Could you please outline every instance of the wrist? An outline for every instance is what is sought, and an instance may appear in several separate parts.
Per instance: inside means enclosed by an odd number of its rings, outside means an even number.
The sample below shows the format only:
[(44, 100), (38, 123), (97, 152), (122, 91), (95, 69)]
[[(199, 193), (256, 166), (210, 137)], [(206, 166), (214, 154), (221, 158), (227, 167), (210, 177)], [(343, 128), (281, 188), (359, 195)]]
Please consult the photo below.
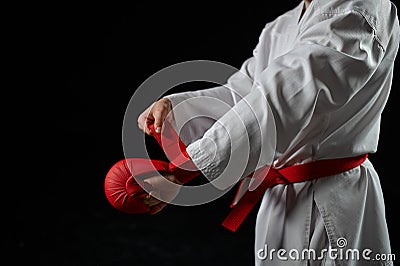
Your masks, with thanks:
[(182, 183), (173, 173), (169, 173), (167, 172), (163, 174), (164, 178), (165, 178), (170, 181), (177, 184), (182, 185), (183, 185), (183, 181)]
[(159, 101), (168, 106), (168, 107), (172, 107), (172, 105), (170, 99), (166, 98), (168, 97), (164, 97), (159, 100)]

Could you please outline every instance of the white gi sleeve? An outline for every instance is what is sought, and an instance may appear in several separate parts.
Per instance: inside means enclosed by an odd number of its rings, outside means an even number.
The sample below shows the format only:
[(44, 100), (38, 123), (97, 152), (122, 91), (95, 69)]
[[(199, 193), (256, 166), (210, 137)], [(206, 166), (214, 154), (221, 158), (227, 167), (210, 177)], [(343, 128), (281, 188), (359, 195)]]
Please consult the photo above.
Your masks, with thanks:
[(254, 57), (251, 57), (244, 61), (244, 62), (239, 70), (230, 76), (226, 83), (222, 85), (207, 89), (197, 90), (166, 95), (165, 97), (171, 101), (175, 122), (175, 126), (183, 142), (187, 145), (203, 136), (205, 131), (210, 128), (213, 123), (250, 92), (253, 84), (254, 68)]
[(254, 57), (251, 57), (244, 61), (240, 69), (235, 73), (228, 79), (226, 84), (219, 86), (207, 89), (176, 93), (164, 96), (169, 99), (174, 106), (178, 104), (183, 101), (194, 97), (203, 96), (215, 98), (223, 101), (232, 107), (236, 103), (242, 98), (249, 93), (251, 89), (253, 84), (254, 70)]
[[(374, 29), (359, 12), (348, 12), (341, 14), (327, 14), (322, 22), (320, 17), (300, 33), (292, 49), (288, 52), (274, 59), (264, 70), (256, 81), (254, 89), (222, 116), (206, 131), (203, 137), (190, 144), (186, 149), (195, 164), (209, 180), (214, 180), (218, 177), (239, 179), (245, 177), (261, 165), (270, 161), (276, 149), (285, 150), (294, 140), (300, 136), (312, 138), (305, 141), (312, 141), (313, 130), (310, 126), (319, 127), (311, 122), (315, 116), (319, 116), (336, 111), (349, 102), (355, 94), (362, 93), (363, 88), (375, 71), (384, 54), (384, 48), (376, 37)], [(364, 103), (358, 103), (357, 108), (361, 108)], [(273, 139), (276, 133), (276, 148)]]

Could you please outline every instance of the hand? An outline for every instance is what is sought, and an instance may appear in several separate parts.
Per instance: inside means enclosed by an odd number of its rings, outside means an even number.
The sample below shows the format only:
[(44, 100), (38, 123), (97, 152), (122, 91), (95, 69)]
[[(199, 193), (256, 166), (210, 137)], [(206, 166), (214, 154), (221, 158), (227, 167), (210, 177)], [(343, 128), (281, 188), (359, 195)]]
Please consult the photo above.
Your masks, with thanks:
[(138, 117), (138, 127), (142, 130), (148, 135), (152, 135), (152, 134), (148, 127), (149, 125), (154, 124), (155, 131), (160, 134), (162, 126), (167, 116), (171, 111), (172, 110), (172, 106), (170, 100), (166, 98), (162, 98), (151, 105)]
[[(161, 177), (161, 175), (151, 177), (144, 179), (144, 186), (147, 187), (146, 191), (149, 191), (148, 195), (143, 198), (143, 202), (150, 207), (150, 214), (155, 214), (159, 212), (175, 198), (179, 192), (182, 184), (173, 174), (169, 173), (164, 173)], [(173, 182), (175, 184), (172, 184), (166, 180)], [(163, 201), (159, 200), (162, 199)]]

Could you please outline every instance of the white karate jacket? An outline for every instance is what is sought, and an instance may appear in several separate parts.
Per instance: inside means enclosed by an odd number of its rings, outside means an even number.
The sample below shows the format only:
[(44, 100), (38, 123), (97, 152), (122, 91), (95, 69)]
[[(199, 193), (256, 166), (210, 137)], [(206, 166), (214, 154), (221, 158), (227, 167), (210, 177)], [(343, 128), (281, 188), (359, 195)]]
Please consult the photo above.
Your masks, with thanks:
[[(186, 124), (186, 129), (182, 131), (182, 138), (188, 146), (187, 150), (196, 165), (209, 180), (217, 179), (226, 172), (233, 178), (242, 179), (260, 166), (270, 163), (276, 168), (315, 160), (353, 156), (377, 152), (381, 115), (390, 93), (394, 68), (394, 61), (398, 51), (400, 36), (396, 7), (387, 0), (360, 0), (356, 1), (336, 0), (313, 0), (302, 17), (303, 0), (299, 5), (266, 24), (251, 57), (244, 62), (240, 70), (229, 78), (225, 85), (208, 89), (178, 93), (166, 96), (171, 100), (173, 107), (186, 100), (204, 96), (218, 99), (229, 105), (229, 109), (210, 118), (198, 118)], [(370, 248), (374, 254), (390, 252), (390, 243), (385, 217), (384, 202), (378, 176), (371, 163), (367, 160), (363, 165), (345, 173), (317, 180), (288, 185), (279, 185), (267, 190), (258, 213), (256, 228), (255, 265), (300, 265), (305, 261), (288, 261), (260, 259), (257, 252), (264, 247), (294, 249), (336, 247), (338, 239), (346, 238), (348, 248), (361, 249)], [(192, 103), (185, 108), (191, 109), (186, 114), (197, 112), (208, 115), (213, 109), (208, 106)], [(356, 265), (362, 262), (326, 259), (339, 265)], [(185, 113), (173, 113), (177, 121), (186, 121)], [(237, 167), (232, 166), (238, 158), (246, 158), (246, 166), (239, 162)]]

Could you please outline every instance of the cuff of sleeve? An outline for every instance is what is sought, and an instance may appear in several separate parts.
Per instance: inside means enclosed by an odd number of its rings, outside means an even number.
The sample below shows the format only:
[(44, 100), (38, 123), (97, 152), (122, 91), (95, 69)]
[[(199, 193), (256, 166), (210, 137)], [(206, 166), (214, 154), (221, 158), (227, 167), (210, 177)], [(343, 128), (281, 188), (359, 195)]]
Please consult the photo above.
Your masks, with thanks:
[(186, 150), (188, 154), (191, 158), (194, 164), (209, 181), (213, 180), (217, 178), (220, 174), (220, 170), (218, 166), (218, 161), (215, 157), (216, 152), (215, 149), (215, 145), (210, 141), (206, 139), (200, 139), (188, 145)]

